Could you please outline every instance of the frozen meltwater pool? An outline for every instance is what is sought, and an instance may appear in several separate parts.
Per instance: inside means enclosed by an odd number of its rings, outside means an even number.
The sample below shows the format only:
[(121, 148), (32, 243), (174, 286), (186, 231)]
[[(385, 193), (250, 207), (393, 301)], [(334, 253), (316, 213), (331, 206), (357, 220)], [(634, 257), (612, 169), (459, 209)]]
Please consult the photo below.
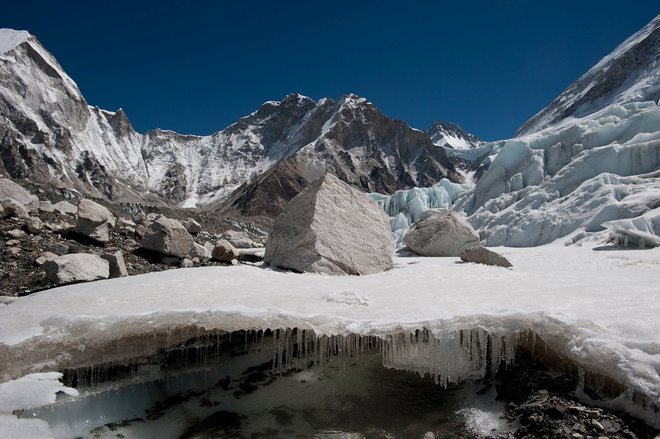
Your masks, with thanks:
[[(23, 417), (35, 416), (46, 421), (57, 438), (213, 438), (217, 437), (258, 438), (442, 438), (493, 435), (512, 430), (502, 417), (503, 405), (495, 400), (494, 390), (477, 395), (482, 386), (473, 384), (443, 388), (428, 377), (383, 367), (381, 345), (376, 338), (361, 339), (362, 344), (350, 357), (334, 354), (323, 358), (310, 355), (287, 359), (278, 354), (277, 341), (267, 334), (256, 343), (247, 343), (236, 336), (229, 350), (225, 343), (221, 353), (215, 352), (202, 357), (190, 353), (170, 354), (162, 371), (156, 366), (142, 367), (139, 373), (125, 373), (122, 379), (101, 383), (94, 387), (80, 387), (81, 396), (61, 398), (56, 404), (25, 413)], [(80, 373), (69, 371), (64, 378), (74, 384), (82, 381)]]

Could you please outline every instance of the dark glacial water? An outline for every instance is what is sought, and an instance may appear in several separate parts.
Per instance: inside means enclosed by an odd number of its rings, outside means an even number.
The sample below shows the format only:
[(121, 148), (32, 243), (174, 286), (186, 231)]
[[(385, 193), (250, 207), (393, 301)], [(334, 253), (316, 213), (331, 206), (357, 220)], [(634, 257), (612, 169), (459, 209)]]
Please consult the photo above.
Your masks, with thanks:
[[(278, 341), (268, 336), (251, 343), (240, 340), (215, 352), (191, 355), (191, 350), (171, 351), (157, 362), (134, 368), (131, 373), (91, 372), (110, 379), (92, 386), (78, 386), (82, 397), (62, 399), (54, 405), (24, 415), (45, 419), (59, 438), (297, 438), (441, 438), (478, 437), (502, 434), (514, 429), (502, 419), (503, 405), (495, 400), (494, 391), (481, 392), (483, 386), (472, 384), (443, 388), (427, 376), (384, 368), (380, 343), (367, 342), (347, 355), (312, 356), (289, 350), (285, 355)], [(90, 379), (82, 380), (80, 371), (66, 373), (71, 384), (88, 384)]]

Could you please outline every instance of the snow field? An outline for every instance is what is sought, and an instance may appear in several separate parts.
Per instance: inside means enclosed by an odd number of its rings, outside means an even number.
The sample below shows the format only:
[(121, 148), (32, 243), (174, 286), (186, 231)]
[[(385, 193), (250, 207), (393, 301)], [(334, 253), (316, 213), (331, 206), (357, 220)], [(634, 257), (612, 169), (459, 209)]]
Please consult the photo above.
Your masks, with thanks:
[[(660, 403), (660, 351), (658, 347), (660, 300), (657, 287), (660, 283), (660, 249), (628, 251), (554, 245), (526, 249), (497, 249), (515, 265), (510, 269), (460, 263), (454, 258), (397, 258), (396, 268), (386, 273), (359, 277), (339, 277), (281, 272), (258, 266), (221, 267), (179, 270), (63, 287), (24, 297), (0, 309), (0, 353), (10, 359), (0, 370), (4, 381), (35, 370), (82, 366), (88, 361), (98, 362), (98, 356), (113, 361), (150, 354), (168, 342), (177, 344), (172, 331), (182, 327), (196, 327), (204, 331), (219, 329), (224, 331), (295, 327), (314, 331), (318, 335), (375, 335), (383, 338), (427, 327), (437, 342), (431, 353), (412, 345), (391, 357), (392, 366), (434, 374), (440, 381), (470, 378), (482, 368), (464, 361), (455, 352), (471, 352), (478, 348), (454, 341), (460, 331), (484, 330), (500, 339), (534, 331), (555, 351), (594, 373), (605, 375), (630, 390), (618, 403), (657, 426), (659, 422), (652, 409)], [(633, 392), (647, 403), (646, 412), (631, 403)], [(512, 355), (501, 349), (503, 359)]]

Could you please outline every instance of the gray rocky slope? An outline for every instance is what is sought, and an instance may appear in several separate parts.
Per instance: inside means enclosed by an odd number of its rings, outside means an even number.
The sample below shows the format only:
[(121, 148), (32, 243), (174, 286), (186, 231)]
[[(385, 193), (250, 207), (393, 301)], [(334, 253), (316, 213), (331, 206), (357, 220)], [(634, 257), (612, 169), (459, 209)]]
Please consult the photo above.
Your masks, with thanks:
[(294, 93), (279, 101), (267, 102), (256, 111), (223, 130), (209, 136), (182, 135), (171, 131), (157, 129), (143, 134), (136, 132), (122, 109), (112, 112), (89, 106), (75, 83), (64, 71), (53, 56), (42, 47), (35, 37), (26, 32), (1, 29), (0, 37), (0, 173), (16, 179), (28, 179), (39, 184), (76, 189), (86, 195), (125, 201), (160, 201), (183, 206), (224, 206), (245, 214), (277, 214), (284, 203), (322, 173), (329, 171), (343, 180), (367, 191), (392, 192), (398, 189), (432, 184), (444, 177), (457, 181), (463, 180), (442, 149), (434, 145), (428, 136), (384, 115), (366, 99), (350, 94), (337, 101), (322, 99), (318, 102)]
[(570, 116), (581, 117), (594, 113), (612, 104), (636, 101), (659, 101), (660, 94), (660, 14), (641, 30), (623, 42), (610, 54), (604, 58), (572, 84), (550, 104), (524, 124), (517, 132), (518, 137), (530, 134), (554, 125)]

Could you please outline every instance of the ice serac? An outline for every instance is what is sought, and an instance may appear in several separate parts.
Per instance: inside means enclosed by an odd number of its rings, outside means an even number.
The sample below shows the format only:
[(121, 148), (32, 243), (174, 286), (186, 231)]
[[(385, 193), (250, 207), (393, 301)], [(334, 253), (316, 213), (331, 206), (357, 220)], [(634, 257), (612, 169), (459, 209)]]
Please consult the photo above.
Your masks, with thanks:
[[(635, 218), (658, 206), (660, 181), (660, 109), (656, 101), (660, 87), (658, 61), (660, 57), (660, 16), (637, 34), (629, 39), (573, 85), (552, 105), (524, 127), (517, 138), (485, 145), (491, 152), (481, 161), (485, 172), (478, 181), (472, 196), (459, 200), (454, 209), (466, 212), (472, 225), (479, 231), (483, 242), (489, 246), (532, 246), (545, 244), (572, 234), (567, 243), (575, 243), (593, 233), (605, 231), (605, 222)], [(584, 78), (595, 78), (593, 87), (584, 88)], [(557, 102), (573, 102), (560, 111)], [(596, 97), (590, 94), (590, 90), (600, 90)], [(580, 96), (593, 96), (589, 100)]]
[(391, 195), (375, 193), (368, 194), (383, 208), (390, 218), (390, 224), (397, 248), (402, 247), (405, 234), (412, 224), (419, 220), (428, 209), (450, 209), (455, 201), (462, 195), (472, 190), (475, 185), (466, 183), (462, 184), (454, 183), (445, 178), (431, 187), (416, 187), (406, 190), (400, 190)]
[(479, 236), (463, 216), (453, 211), (444, 209), (434, 209), (428, 211), (409, 229), (404, 238), (405, 245), (420, 256), (458, 256), (465, 250), (479, 245)]
[(274, 266), (286, 268), (301, 272), (362, 275), (376, 273), (391, 269), (393, 265), (394, 244), (387, 216), (379, 206), (365, 194), (347, 185), (331, 174), (327, 174), (314, 182), (300, 194), (288, 203), (281, 215), (277, 217), (267, 240), (264, 262)]
[(658, 83), (660, 76), (660, 14), (646, 26), (629, 38), (572, 84), (548, 106), (528, 121), (518, 130), (517, 135), (524, 136), (554, 125), (571, 116), (579, 118), (592, 114), (614, 103), (621, 104), (629, 102), (656, 101), (660, 98), (660, 87)]

